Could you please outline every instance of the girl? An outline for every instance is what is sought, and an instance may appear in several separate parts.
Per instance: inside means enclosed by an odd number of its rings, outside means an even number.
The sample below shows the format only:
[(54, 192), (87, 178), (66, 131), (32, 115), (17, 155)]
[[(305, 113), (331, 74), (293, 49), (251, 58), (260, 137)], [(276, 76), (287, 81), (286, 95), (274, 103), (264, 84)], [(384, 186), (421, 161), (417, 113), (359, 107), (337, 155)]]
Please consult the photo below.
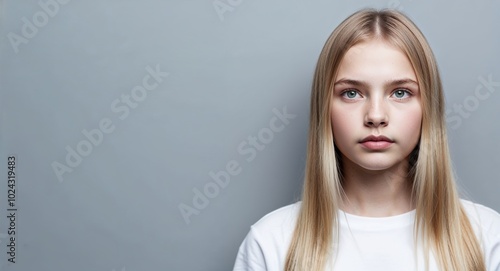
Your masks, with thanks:
[(500, 271), (500, 215), (489, 208), (459, 199), (452, 172), (446, 135), (442, 86), (433, 54), (424, 36), (408, 18), (396, 11), (361, 10), (350, 16), (337, 27), (327, 41), (318, 60), (312, 90), (307, 162), (302, 201), (279, 209), (265, 216), (253, 226), (239, 249), (234, 270), (283, 270), (287, 271), (310, 270), (413, 270)]

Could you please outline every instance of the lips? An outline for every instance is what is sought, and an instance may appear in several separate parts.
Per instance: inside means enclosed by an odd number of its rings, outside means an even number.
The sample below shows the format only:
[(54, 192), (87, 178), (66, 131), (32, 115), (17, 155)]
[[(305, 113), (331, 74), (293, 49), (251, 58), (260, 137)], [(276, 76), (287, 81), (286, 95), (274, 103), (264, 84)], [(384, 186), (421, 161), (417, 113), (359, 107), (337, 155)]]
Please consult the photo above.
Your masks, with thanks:
[(368, 149), (373, 150), (381, 150), (389, 148), (394, 142), (394, 141), (382, 135), (378, 136), (371, 135), (367, 137), (360, 141), (361, 145)]

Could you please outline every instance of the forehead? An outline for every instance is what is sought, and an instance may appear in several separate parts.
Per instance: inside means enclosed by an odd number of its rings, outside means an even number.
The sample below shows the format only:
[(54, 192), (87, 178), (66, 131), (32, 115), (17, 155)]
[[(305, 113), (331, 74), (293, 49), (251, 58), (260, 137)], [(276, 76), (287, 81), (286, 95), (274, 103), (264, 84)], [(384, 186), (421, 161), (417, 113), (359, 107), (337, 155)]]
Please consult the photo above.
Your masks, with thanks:
[(341, 61), (337, 74), (337, 79), (348, 78), (358, 80), (366, 80), (376, 82), (381, 79), (386, 80), (392, 80), (406, 78), (417, 81), (415, 73), (411, 63), (405, 53), (398, 48), (384, 40), (378, 39), (374, 39), (354, 45), (348, 50)]

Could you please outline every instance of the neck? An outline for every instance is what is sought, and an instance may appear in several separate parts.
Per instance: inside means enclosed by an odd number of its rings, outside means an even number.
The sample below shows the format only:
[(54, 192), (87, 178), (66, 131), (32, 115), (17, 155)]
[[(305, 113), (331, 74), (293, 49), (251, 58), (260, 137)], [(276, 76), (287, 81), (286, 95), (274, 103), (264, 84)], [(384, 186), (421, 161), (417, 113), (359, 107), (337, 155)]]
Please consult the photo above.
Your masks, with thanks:
[(365, 169), (343, 157), (343, 174), (344, 180), (343, 187), (345, 194), (341, 207), (346, 212), (356, 215), (374, 217), (380, 217), (393, 216), (411, 211), (414, 207), (411, 201), (412, 186), (410, 180), (407, 175), (408, 169), (408, 165), (407, 161), (403, 161), (388, 169), (375, 171)]

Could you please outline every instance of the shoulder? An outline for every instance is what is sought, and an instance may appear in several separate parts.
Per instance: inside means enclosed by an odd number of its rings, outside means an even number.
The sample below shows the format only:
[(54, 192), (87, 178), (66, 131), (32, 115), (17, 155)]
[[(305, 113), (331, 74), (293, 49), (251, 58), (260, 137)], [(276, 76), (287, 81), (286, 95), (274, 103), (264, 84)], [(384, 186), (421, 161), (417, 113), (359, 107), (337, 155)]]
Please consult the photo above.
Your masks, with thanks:
[(487, 270), (500, 270), (500, 214), (494, 210), (485, 206), (465, 200), (461, 200), (463, 207), (467, 214), (472, 226), (481, 245), (484, 253)]
[(281, 250), (286, 248), (287, 249), (294, 231), (301, 204), (302, 203), (298, 202), (280, 208), (271, 212), (264, 216), (254, 224), (251, 227), (249, 235), (259, 243), (263, 249)]
[(301, 203), (299, 202), (285, 206), (267, 214), (254, 224), (251, 227), (250, 231), (241, 245), (239, 249), (235, 265), (233, 270), (283, 270), (287, 251), (293, 234)]
[(296, 202), (296, 203), (285, 206), (273, 211), (269, 213), (264, 216), (253, 225), (252, 224), (252, 229), (256, 231), (264, 233), (264, 232), (283, 231), (294, 230), (295, 224), (300, 208), (301, 202)]
[(483, 205), (466, 200), (461, 200), (463, 206), (468, 216), (473, 227), (476, 228), (488, 236), (492, 238), (500, 238), (500, 214), (494, 210)]

